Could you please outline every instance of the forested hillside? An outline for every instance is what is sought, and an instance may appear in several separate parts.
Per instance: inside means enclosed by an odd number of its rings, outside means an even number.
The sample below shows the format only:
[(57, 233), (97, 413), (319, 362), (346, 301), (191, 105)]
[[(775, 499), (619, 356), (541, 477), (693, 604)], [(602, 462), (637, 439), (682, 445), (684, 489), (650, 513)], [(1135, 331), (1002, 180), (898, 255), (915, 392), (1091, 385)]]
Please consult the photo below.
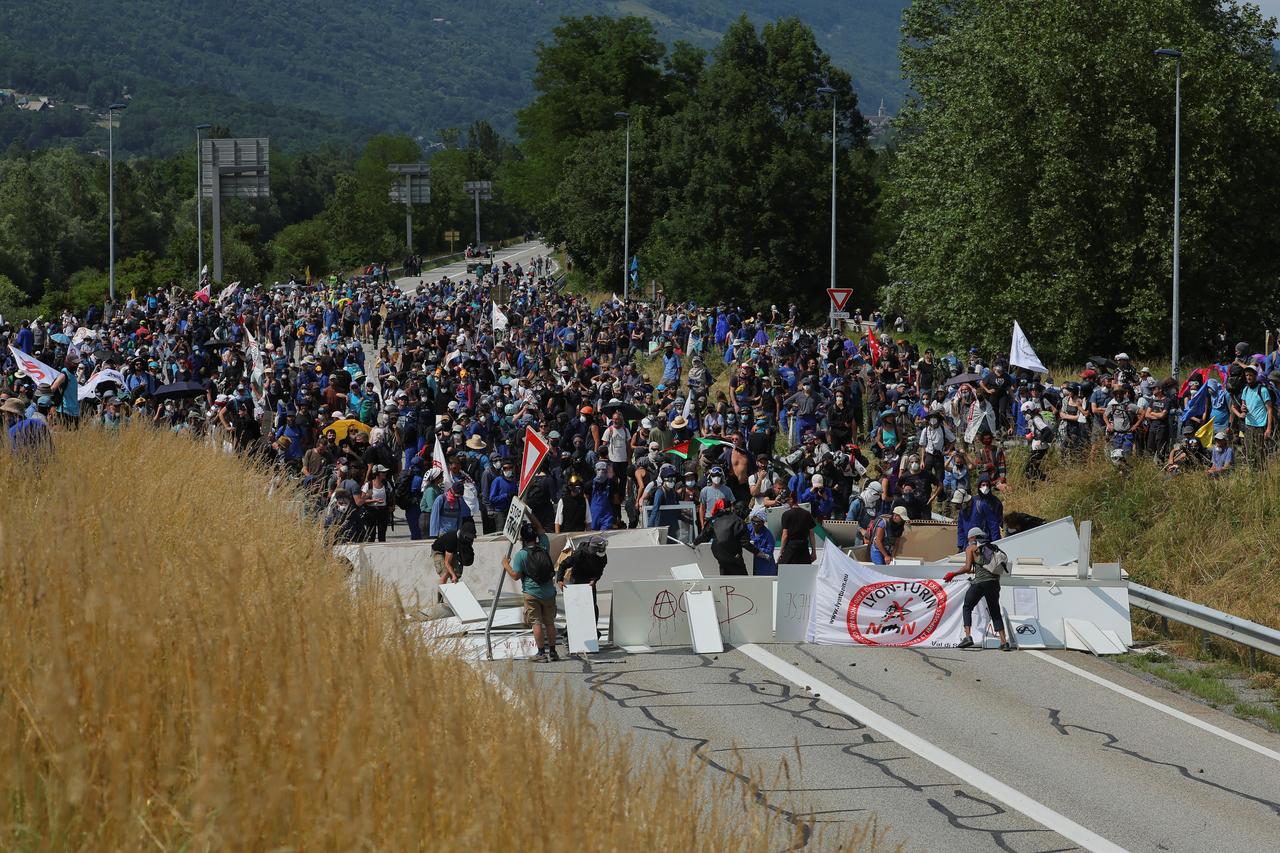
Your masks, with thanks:
[[(902, 0), (556, 0), (485, 0), (484, 4), (456, 0), (281, 3), (273, 0), (213, 0), (189, 4), (166, 0), (8, 0), (0, 6), (0, 86), (100, 108), (127, 91), (134, 96), (129, 121), (135, 127), (120, 140), (126, 152), (161, 154), (187, 144), (187, 125), (209, 120), (240, 134), (271, 134), (282, 148), (308, 148), (325, 141), (359, 141), (378, 131), (404, 131), (433, 142), (439, 129), (486, 119), (504, 133), (514, 130), (514, 112), (533, 97), (534, 49), (564, 16), (636, 14), (652, 19), (663, 41), (686, 40), (706, 48), (716, 43), (727, 26), (743, 12), (757, 23), (793, 14), (813, 28), (821, 46), (852, 75), (863, 104), (873, 111), (882, 97), (894, 109), (901, 90), (895, 57)], [(0, 144), (38, 145), (93, 133), (90, 113), (53, 112), (0, 118)]]

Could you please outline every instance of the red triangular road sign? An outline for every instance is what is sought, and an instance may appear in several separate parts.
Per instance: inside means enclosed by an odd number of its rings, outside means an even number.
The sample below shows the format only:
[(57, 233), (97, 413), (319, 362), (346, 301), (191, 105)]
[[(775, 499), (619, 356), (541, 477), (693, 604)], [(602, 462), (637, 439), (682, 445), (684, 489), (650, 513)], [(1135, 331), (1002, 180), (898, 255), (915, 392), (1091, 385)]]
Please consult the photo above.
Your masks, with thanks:
[(522, 495), (548, 453), (549, 446), (547, 441), (531, 428), (526, 427), (525, 440), (518, 487), (518, 493)]
[(835, 311), (843, 311), (849, 300), (853, 292), (853, 288), (828, 288), (827, 292), (831, 301)]

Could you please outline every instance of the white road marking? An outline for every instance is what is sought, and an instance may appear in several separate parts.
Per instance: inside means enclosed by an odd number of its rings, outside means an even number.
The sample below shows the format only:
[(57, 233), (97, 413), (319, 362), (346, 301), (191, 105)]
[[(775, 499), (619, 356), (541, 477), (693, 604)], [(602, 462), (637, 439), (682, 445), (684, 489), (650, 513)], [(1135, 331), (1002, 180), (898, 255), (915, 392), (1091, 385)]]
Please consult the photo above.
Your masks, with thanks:
[(1091, 672), (1080, 668), (1040, 651), (1028, 650), (1026, 654), (1033, 655), (1065, 670), (1154, 709), (1276, 761), (1280, 761), (1280, 752), (1268, 748), (1191, 715), (1168, 706), (1156, 700), (1119, 685)]
[(952, 774), (959, 781), (977, 788), (1036, 822), (1091, 851), (1124, 851), (1121, 847), (980, 770), (873, 711), (801, 669), (783, 660), (754, 643), (737, 647), (739, 651), (789, 681), (820, 695), (820, 701), (856, 719), (912, 752)]

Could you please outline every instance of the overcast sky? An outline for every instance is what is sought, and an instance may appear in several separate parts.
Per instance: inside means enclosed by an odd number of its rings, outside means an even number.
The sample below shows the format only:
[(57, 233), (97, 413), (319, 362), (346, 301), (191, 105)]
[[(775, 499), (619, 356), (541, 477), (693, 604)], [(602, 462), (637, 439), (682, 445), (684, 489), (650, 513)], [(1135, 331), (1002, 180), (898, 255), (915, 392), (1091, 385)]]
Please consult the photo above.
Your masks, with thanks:
[(1264, 14), (1274, 17), (1280, 17), (1280, 0), (1251, 0), (1251, 2), (1255, 2), (1262, 10)]

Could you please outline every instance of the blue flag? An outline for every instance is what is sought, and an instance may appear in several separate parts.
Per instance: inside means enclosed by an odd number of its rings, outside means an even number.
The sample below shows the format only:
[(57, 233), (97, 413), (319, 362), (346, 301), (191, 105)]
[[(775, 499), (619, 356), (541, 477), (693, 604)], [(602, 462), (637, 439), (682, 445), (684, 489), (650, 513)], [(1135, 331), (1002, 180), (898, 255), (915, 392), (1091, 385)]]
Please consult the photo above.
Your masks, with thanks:
[(1207, 384), (1203, 384), (1187, 401), (1180, 418), (1180, 423), (1184, 424), (1190, 419), (1203, 417), (1207, 413), (1210, 402), (1210, 390)]

